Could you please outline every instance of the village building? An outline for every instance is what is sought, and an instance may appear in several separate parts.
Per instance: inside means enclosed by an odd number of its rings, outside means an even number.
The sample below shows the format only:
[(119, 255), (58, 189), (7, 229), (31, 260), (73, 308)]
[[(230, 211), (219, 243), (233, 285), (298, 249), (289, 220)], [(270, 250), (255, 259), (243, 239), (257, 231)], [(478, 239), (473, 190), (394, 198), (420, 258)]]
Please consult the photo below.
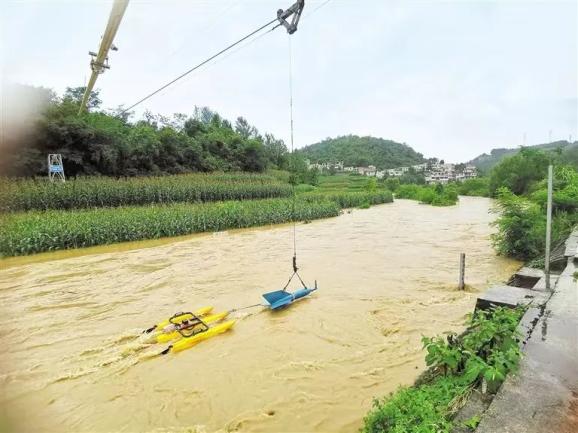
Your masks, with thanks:
[(462, 181), (468, 179), (478, 177), (477, 168), (472, 165), (466, 165), (465, 167), (450, 163), (440, 163), (440, 162), (416, 164), (417, 165), (399, 167), (391, 169), (379, 170), (374, 165), (364, 166), (344, 166), (344, 162), (333, 162), (315, 163), (311, 164), (309, 160), (306, 160), (309, 169), (317, 169), (321, 172), (330, 172), (328, 171), (351, 173), (357, 173), (364, 176), (372, 176), (381, 179), (385, 177), (400, 177), (412, 170), (418, 173), (423, 173), (427, 184), (436, 183), (444, 184), (454, 181)]

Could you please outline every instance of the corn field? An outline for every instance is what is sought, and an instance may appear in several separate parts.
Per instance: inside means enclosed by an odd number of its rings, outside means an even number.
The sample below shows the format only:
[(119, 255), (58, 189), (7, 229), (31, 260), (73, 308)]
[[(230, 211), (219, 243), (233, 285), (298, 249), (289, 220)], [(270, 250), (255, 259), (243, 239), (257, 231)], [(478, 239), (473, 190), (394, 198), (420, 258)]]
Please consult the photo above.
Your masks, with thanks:
[(272, 199), (193, 204), (159, 204), (150, 206), (68, 210), (33, 211), (22, 213), (8, 213), (0, 217), (0, 255), (5, 257), (32, 254), (41, 252), (85, 247), (115, 243), (176, 236), (202, 232), (208, 232), (297, 221), (304, 221), (337, 216), (343, 207), (352, 207), (368, 203), (375, 204), (391, 201), (391, 195), (386, 192), (365, 193), (303, 194), (296, 197), (294, 212), (292, 199)]
[(214, 231), (288, 222), (294, 220), (307, 220), (337, 216), (341, 210), (334, 201), (324, 200), (314, 204), (297, 200), (294, 214), (291, 199), (271, 199), (255, 201), (236, 201), (200, 204), (180, 204), (139, 207), (108, 208), (71, 211), (59, 211), (55, 210), (4, 215), (0, 224), (0, 253), (4, 256), (24, 255), (46, 251), (85, 247), (119, 242), (161, 238), (200, 232)]
[(216, 174), (195, 174), (160, 177), (149, 177), (120, 179), (93, 177), (70, 180), (65, 183), (50, 183), (45, 180), (16, 180), (0, 179), (0, 212), (59, 209), (76, 209), (100, 207), (112, 207), (178, 203), (195, 203), (232, 200), (244, 200), (289, 197), (292, 193), (291, 187), (272, 176), (255, 174), (235, 173), (229, 174), (220, 173)]

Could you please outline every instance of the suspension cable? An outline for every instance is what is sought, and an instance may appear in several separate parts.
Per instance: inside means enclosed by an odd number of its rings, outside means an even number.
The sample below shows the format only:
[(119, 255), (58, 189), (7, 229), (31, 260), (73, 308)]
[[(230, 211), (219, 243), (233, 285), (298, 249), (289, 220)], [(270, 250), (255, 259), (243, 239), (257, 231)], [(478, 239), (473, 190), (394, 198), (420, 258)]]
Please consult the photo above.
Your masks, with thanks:
[(277, 19), (273, 19), (230, 45), (193, 67), (183, 73), (175, 78), (149, 94), (127, 108), (122, 110), (121, 114), (125, 113), (168, 87), (211, 61), (246, 40), (253, 36), (277, 21)]
[[(226, 52), (250, 38), (278, 20), (279, 19), (273, 19), (225, 48), (193, 67), (183, 73), (144, 97), (127, 108), (122, 110), (119, 114), (124, 114), (165, 89), (176, 82), (220, 56)], [(319, 10), (328, 4), (332, 0), (326, 0), (303, 18), (304, 19), (308, 18), (314, 14)], [(277, 24), (268, 31), (249, 43), (243, 46), (243, 47), (251, 44), (264, 35), (273, 31), (283, 24)], [(291, 137), (293, 147), (293, 134)], [(290, 129), (293, 133), (293, 128)]]

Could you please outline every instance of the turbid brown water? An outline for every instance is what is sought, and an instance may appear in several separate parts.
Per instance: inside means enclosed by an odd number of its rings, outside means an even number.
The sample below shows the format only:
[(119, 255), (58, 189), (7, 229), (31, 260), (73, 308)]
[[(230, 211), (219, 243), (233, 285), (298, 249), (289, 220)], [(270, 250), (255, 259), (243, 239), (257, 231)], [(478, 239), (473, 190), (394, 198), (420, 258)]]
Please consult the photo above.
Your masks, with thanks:
[[(402, 200), (297, 227), (301, 273), (311, 284), (317, 278), (320, 290), (286, 310), (274, 313), (258, 308), (233, 314), (239, 319), (233, 330), (179, 354), (150, 358), (159, 349), (143, 343), (138, 332), (175, 312), (213, 304), (216, 312), (260, 302), (260, 294), (282, 287), (291, 272), (291, 226), (283, 226), (195, 236), (162, 243), (116, 246), (6, 261), (0, 274), (1, 407), (4, 429), (22, 432), (183, 432), (188, 431), (299, 432), (356, 432), (374, 397), (385, 395), (400, 385), (411, 383), (424, 368), (420, 337), (462, 328), (465, 314), (472, 310), (477, 292), (491, 284), (506, 280), (519, 263), (496, 256), (490, 244), (490, 201), (482, 198), (462, 198), (458, 207), (436, 208)], [(458, 254), (466, 251), (468, 292), (457, 292)]]

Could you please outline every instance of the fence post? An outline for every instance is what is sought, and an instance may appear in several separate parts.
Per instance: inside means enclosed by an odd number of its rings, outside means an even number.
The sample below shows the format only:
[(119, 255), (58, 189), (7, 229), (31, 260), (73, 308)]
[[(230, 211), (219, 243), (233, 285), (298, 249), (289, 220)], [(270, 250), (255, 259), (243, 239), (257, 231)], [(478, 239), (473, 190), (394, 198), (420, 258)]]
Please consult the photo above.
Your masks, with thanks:
[(545, 267), (546, 290), (550, 290), (550, 265), (551, 235), (552, 213), (552, 194), (553, 172), (553, 166), (549, 165), (548, 169), (547, 206), (546, 224)]
[(464, 290), (465, 288), (465, 253), (460, 253), (459, 277), (459, 282), (458, 289), (460, 290)]

